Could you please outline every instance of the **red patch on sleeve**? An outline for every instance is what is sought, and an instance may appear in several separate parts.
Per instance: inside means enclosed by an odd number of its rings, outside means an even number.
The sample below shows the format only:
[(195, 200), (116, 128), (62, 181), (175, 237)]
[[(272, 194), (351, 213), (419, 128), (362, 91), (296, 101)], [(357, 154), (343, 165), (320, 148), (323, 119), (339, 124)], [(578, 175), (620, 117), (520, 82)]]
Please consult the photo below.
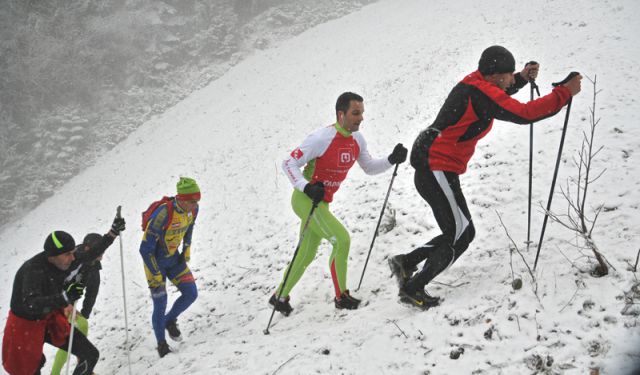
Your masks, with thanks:
[(298, 160), (304, 155), (302, 151), (298, 148), (297, 148), (291, 152), (291, 157), (292, 157), (297, 160)]

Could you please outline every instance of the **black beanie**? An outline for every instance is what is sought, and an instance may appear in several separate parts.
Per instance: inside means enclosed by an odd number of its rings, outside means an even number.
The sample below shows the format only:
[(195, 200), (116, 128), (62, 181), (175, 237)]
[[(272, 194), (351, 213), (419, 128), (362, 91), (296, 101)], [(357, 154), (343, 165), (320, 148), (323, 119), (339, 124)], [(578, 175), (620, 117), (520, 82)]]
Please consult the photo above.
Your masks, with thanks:
[(478, 64), (478, 69), (482, 75), (490, 75), (498, 73), (513, 73), (515, 70), (515, 60), (512, 54), (504, 47), (495, 45), (484, 50)]
[(82, 245), (90, 246), (95, 244), (102, 240), (103, 236), (97, 233), (90, 233), (85, 236), (83, 240)]
[(59, 255), (65, 253), (69, 252), (75, 249), (75, 242), (72, 236), (66, 232), (62, 231), (55, 231), (50, 234), (47, 237), (44, 244), (44, 251), (46, 255), (50, 257)]

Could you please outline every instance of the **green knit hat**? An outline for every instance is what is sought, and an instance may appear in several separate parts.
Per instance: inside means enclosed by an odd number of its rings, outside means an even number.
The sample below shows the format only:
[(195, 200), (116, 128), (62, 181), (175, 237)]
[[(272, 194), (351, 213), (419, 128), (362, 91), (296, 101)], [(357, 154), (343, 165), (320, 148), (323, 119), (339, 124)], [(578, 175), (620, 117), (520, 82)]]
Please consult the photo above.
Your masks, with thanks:
[(181, 177), (177, 184), (177, 193), (176, 199), (181, 200), (194, 200), (199, 201), (201, 196), (199, 187), (194, 179), (186, 177)]

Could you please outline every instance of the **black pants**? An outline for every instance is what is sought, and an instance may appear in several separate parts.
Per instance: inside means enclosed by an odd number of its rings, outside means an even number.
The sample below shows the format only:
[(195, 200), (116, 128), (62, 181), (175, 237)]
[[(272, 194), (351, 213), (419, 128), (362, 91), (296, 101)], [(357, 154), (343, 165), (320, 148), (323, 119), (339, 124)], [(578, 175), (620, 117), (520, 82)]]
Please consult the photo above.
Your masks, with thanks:
[(423, 268), (410, 279), (405, 286), (405, 290), (412, 291), (421, 289), (454, 262), (468, 247), (475, 235), (475, 231), (465, 199), (461, 189), (458, 175), (452, 172), (434, 171), (421, 168), (416, 170), (414, 178), (415, 185), (419, 193), (430, 206), (442, 233), (406, 255), (406, 266), (410, 269), (426, 259)]
[[(74, 329), (73, 340), (71, 353), (78, 358), (78, 363), (72, 375), (88, 375), (93, 373), (93, 370), (97, 363), (99, 358), (99, 352), (95, 346), (91, 343), (83, 333), (76, 329)], [(69, 336), (64, 344), (57, 347), (68, 351), (69, 341)], [(45, 342), (53, 345), (48, 333), (45, 336)], [(41, 369), (45, 363), (45, 358), (43, 353), (41, 364)], [(40, 375), (40, 371), (39, 371), (34, 375)], [(68, 361), (72, 360), (69, 356)]]

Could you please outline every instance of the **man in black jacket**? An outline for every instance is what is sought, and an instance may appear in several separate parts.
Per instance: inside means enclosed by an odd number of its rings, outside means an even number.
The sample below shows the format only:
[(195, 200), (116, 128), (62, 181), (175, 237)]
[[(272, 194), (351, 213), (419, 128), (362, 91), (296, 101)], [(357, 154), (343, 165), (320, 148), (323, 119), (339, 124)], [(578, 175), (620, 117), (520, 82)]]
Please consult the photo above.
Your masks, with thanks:
[[(88, 319), (95, 304), (100, 285), (100, 275), (102, 255), (101, 254), (98, 258), (91, 262), (83, 264), (83, 266), (80, 271), (82, 281), (86, 287), (81, 313), (84, 318)], [(91, 250), (91, 246), (94, 246), (100, 242), (102, 236), (96, 233), (89, 233), (83, 240), (83, 247), (82, 252), (87, 252)]]
[[(70, 326), (63, 312), (64, 307), (72, 304), (82, 296), (84, 288), (82, 283), (74, 280), (82, 264), (90, 263), (101, 255), (125, 227), (125, 220), (116, 216), (109, 232), (102, 237), (89, 251), (75, 254), (76, 247), (73, 237), (64, 231), (55, 231), (48, 235), (44, 244), (44, 251), (25, 262), (17, 272), (14, 281), (9, 314), (4, 333), (2, 353), (4, 369), (11, 375), (26, 375), (39, 374), (45, 360), (42, 350), (45, 342), (60, 348), (68, 349), (70, 338)], [(78, 364), (73, 375), (91, 374), (99, 358), (99, 352), (81, 332), (75, 329), (71, 353), (78, 357)]]
[[(102, 255), (90, 262), (82, 263), (77, 276), (73, 280), (82, 282), (85, 286), (85, 291), (82, 306), (82, 310), (76, 314), (75, 327), (86, 336), (88, 336), (88, 319), (91, 313), (96, 300), (100, 285), (100, 275)], [(102, 235), (95, 233), (90, 233), (85, 236), (81, 245), (79, 245), (74, 257), (82, 257), (82, 253), (90, 251), (92, 246), (96, 246), (102, 239)], [(63, 349), (59, 349), (56, 354), (54, 362), (52, 366), (51, 375), (60, 375), (68, 357), (68, 353)], [(66, 310), (66, 315), (72, 315), (73, 307)]]

